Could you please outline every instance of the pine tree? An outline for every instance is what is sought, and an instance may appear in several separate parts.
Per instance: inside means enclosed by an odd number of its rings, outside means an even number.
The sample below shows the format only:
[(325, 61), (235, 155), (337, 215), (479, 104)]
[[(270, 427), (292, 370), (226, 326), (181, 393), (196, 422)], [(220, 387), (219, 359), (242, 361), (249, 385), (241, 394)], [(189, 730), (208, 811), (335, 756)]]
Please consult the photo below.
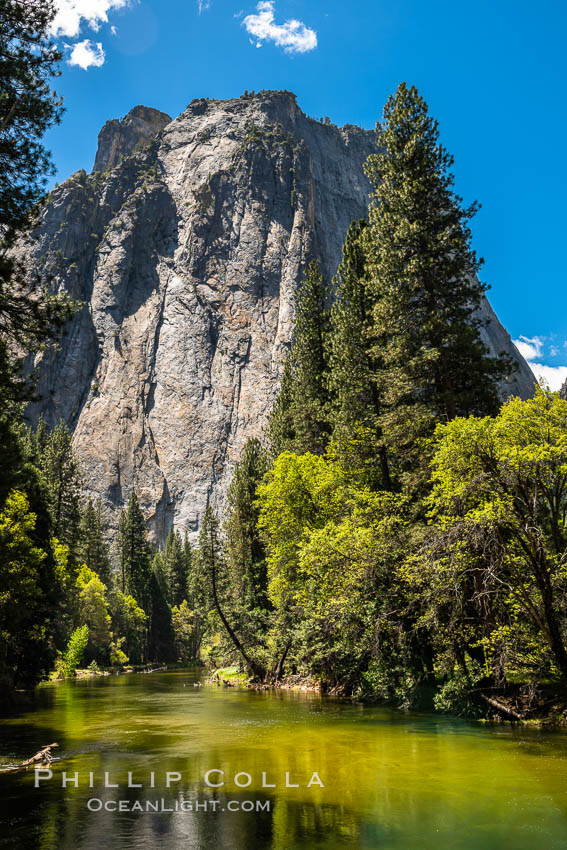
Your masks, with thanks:
[(292, 448), (301, 453), (309, 451), (319, 454), (325, 449), (329, 436), (327, 398), (324, 378), (325, 368), (325, 339), (328, 321), (328, 289), (316, 261), (312, 261), (307, 268), (297, 296), (294, 336), (288, 367), (284, 372), (282, 387), (270, 421), (270, 439), (276, 451)]
[(79, 528), (81, 515), (80, 502), (82, 479), (78, 462), (74, 455), (71, 436), (64, 423), (60, 422), (51, 432), (47, 433), (42, 429), (37, 437), (38, 443), (39, 463), (46, 486), (47, 499), (51, 516), (53, 536), (68, 547), (72, 563), (76, 563), (79, 540)]
[(245, 630), (247, 639), (256, 641), (261, 638), (260, 632), (266, 624), (265, 613), (271, 609), (267, 591), (268, 580), (265, 548), (258, 529), (259, 508), (257, 504), (257, 488), (268, 469), (266, 453), (257, 439), (248, 439), (235, 470), (227, 495), (228, 515), (225, 527), (226, 544), (229, 578), (234, 599), (234, 604), (241, 627)]
[(146, 537), (145, 521), (135, 491), (132, 489), (127, 506), (121, 513), (119, 522), (118, 541), (120, 564), (120, 574), (119, 579), (121, 592), (131, 594), (143, 609), (147, 612), (149, 601), (150, 564), (150, 555)]
[(45, 280), (32, 289), (26, 281), (25, 271), (8, 250), (29, 223), (32, 210), (43, 193), (47, 175), (54, 173), (50, 155), (41, 142), (44, 133), (61, 119), (61, 101), (50, 88), (50, 79), (58, 74), (58, 65), (61, 55), (49, 38), (49, 27), (55, 15), (55, 4), (49, 0), (0, 0), (0, 332), (0, 419), (6, 412), (6, 406), (30, 395), (30, 388), (13, 353), (15, 349), (28, 353), (51, 339), (54, 332), (72, 312), (73, 305), (48, 291)]
[(284, 364), (279, 390), (270, 414), (268, 426), (268, 437), (270, 449), (270, 453), (274, 458), (286, 450), (294, 450), (295, 433), (293, 412), (294, 392), (294, 383), (290, 356)]
[(165, 574), (167, 578), (170, 599), (172, 606), (177, 606), (181, 605), (182, 601), (187, 598), (187, 560), (183, 542), (179, 533), (172, 528), (169, 533), (167, 538), (162, 556), (162, 560)]
[(174, 641), (175, 637), (173, 628), (172, 615), (168, 597), (169, 593), (168, 577), (166, 573), (163, 559), (160, 555), (156, 555), (153, 560), (152, 567), (149, 574), (147, 587), (149, 614), (148, 649), (148, 660), (155, 662), (169, 662), (175, 660)]
[(193, 628), (191, 638), (191, 647), (192, 657), (198, 658), (200, 648), (207, 626), (207, 615), (213, 604), (210, 597), (209, 581), (203, 570), (203, 564), (198, 549), (193, 551), (186, 532), (184, 539), (184, 554), (187, 577), (187, 603), (192, 616)]
[(91, 570), (95, 572), (106, 586), (110, 589), (112, 578), (112, 573), (108, 549), (104, 540), (102, 516), (102, 504), (99, 498), (94, 505), (89, 498), (82, 512), (80, 531), (79, 559)]
[(192, 547), (188, 537), (187, 533), (185, 531), (183, 543), (183, 554), (185, 566), (187, 600), (190, 600), (190, 577), (192, 576), (194, 555)]
[(486, 287), (476, 277), (482, 263), (471, 248), (470, 222), (479, 206), (475, 203), (465, 208), (453, 188), (454, 176), (449, 172), (454, 160), (439, 142), (438, 123), (428, 115), (428, 108), (415, 88), (401, 84), (385, 106), (383, 123), (378, 125), (379, 152), (370, 156), (365, 169), (375, 189), (370, 210), (370, 285), (375, 299), (373, 333), (381, 365), (376, 384), (387, 411), (379, 418), (386, 440), (406, 465), (418, 463), (419, 449), (415, 441), (431, 433), (436, 421), (448, 421), (459, 415), (496, 413), (498, 406), (497, 380), (510, 365), (489, 357), (480, 336), (481, 321), (476, 312)]
[(331, 402), (333, 438), (337, 446), (348, 453), (349, 459), (362, 473), (365, 480), (372, 486), (380, 486), (390, 490), (391, 485), (388, 461), (379, 423), (382, 408), (376, 383), (377, 359), (372, 331), (374, 299), (368, 282), (365, 244), (368, 227), (365, 219), (351, 223), (344, 243), (342, 260), (334, 281), (335, 296), (331, 311), (327, 346), (328, 354), (327, 385)]

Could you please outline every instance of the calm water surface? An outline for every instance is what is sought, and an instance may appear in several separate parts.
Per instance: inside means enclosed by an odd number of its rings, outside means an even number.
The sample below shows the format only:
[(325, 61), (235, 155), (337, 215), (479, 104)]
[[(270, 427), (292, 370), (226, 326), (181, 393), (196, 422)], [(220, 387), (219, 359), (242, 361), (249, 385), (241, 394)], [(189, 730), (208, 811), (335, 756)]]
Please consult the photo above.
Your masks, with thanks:
[[(408, 715), (290, 692), (259, 692), (211, 686), (195, 687), (197, 672), (174, 672), (55, 683), (40, 688), (34, 709), (2, 720), (0, 726), (0, 762), (23, 758), (55, 740), (62, 760), (53, 763), (53, 778), (34, 788), (34, 773), (0, 776), (0, 848), (129, 850), (199, 848), (206, 850), (312, 850), (316, 848), (380, 848), (394, 850), (567, 850), (567, 735), (482, 726), (432, 715)], [(203, 779), (208, 770), (225, 771), (209, 775), (212, 782), (226, 781), (224, 787), (208, 789)], [(62, 787), (62, 771), (78, 779), (79, 786)], [(166, 771), (183, 776), (166, 788)], [(325, 787), (306, 785), (316, 771)], [(128, 772), (143, 788), (127, 788)], [(119, 788), (104, 788), (105, 775)], [(152, 805), (175, 810), (154, 813)], [(126, 811), (111, 811), (121, 801)]]

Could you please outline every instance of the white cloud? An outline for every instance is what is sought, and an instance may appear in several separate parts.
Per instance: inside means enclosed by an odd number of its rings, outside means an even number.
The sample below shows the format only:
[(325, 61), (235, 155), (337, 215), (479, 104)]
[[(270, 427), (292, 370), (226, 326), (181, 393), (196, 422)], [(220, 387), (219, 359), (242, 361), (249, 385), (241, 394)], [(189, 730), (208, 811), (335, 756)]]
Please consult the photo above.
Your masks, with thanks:
[(548, 386), (550, 390), (555, 391), (559, 390), (567, 378), (567, 366), (560, 366), (556, 367), (545, 365), (540, 363), (530, 362), (530, 367), (540, 383)]
[(112, 25), (111, 28), (111, 34), (114, 36), (118, 35), (117, 34), (117, 30), (116, 26)]
[(208, 10), (210, 7), (211, 0), (197, 0), (198, 10), (199, 15), (204, 11)]
[[(520, 354), (525, 358), (534, 374), (539, 382), (547, 386), (553, 391), (558, 391), (567, 378), (567, 366), (550, 366), (543, 363), (539, 362), (544, 356), (544, 339), (538, 336), (531, 338), (525, 336), (521, 336), (513, 341)], [(559, 353), (557, 346), (551, 345), (549, 352), (550, 356), (555, 356)]]
[(50, 28), (51, 34), (56, 37), (63, 36), (73, 38), (79, 35), (83, 20), (93, 31), (98, 31), (102, 23), (108, 23), (108, 12), (128, 6), (132, 0), (56, 0), (56, 16)]
[(543, 339), (539, 337), (528, 338), (524, 336), (520, 336), (519, 339), (513, 340), (520, 353), (528, 362), (540, 358), (543, 353)]
[(275, 0), (262, 0), (256, 7), (257, 14), (247, 15), (242, 22), (248, 33), (257, 39), (257, 47), (261, 46), (263, 41), (273, 41), (276, 45), (284, 48), (286, 53), (303, 53), (311, 51), (317, 47), (317, 35), (315, 31), (305, 26), (302, 22), (292, 19), (280, 24), (275, 23)]
[(65, 45), (66, 48), (72, 50), (67, 61), (69, 65), (79, 67), (86, 70), (90, 67), (101, 67), (105, 61), (105, 55), (101, 42), (95, 43), (87, 39), (72, 45)]

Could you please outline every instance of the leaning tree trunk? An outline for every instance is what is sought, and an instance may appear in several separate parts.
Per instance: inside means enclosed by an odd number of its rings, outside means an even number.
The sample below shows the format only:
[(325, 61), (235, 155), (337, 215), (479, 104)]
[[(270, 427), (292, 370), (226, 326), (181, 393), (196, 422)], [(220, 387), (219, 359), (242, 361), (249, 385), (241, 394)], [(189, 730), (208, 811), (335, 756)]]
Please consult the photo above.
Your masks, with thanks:
[(216, 562), (214, 546), (211, 546), (211, 571), (213, 598), (216, 609), (222, 622), (234, 645), (244, 660), (250, 674), (256, 679), (263, 680), (264, 676), (264, 671), (248, 654), (229, 623), (221, 607), (217, 591), (216, 568)]

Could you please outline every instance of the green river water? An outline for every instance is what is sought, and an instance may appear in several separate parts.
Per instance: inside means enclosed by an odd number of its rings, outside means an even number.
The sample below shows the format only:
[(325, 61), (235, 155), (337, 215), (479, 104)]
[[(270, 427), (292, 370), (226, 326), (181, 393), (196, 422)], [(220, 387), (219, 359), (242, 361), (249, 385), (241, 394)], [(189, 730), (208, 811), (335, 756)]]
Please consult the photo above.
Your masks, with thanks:
[[(61, 759), (52, 764), (53, 777), (34, 787), (34, 772), (0, 775), (0, 848), (133, 850), (190, 848), (242, 850), (313, 848), (381, 848), (388, 850), (567, 850), (567, 735), (497, 726), (487, 727), (440, 716), (412, 715), (293, 692), (260, 692), (212, 686), (193, 687), (200, 674), (191, 671), (130, 675), (42, 685), (33, 708), (0, 721), (0, 762), (33, 754), (40, 746), (57, 740)], [(62, 787), (63, 771), (79, 784)], [(210, 782), (226, 784), (213, 789), (204, 782), (208, 770)]]

